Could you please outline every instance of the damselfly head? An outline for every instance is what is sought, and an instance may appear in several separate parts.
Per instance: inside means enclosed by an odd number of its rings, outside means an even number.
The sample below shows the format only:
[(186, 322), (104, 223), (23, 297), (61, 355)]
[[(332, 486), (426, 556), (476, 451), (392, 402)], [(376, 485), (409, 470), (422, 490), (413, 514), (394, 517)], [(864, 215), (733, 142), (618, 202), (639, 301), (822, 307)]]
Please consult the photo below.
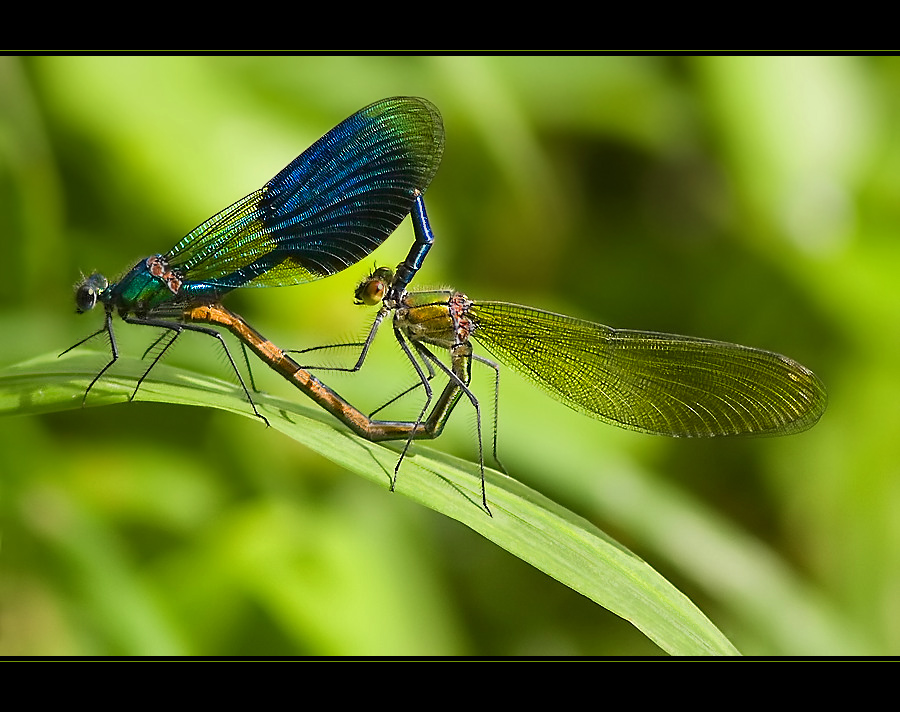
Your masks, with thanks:
[(354, 304), (373, 306), (381, 303), (391, 285), (394, 275), (393, 271), (389, 268), (385, 267), (381, 267), (376, 269), (359, 284), (355, 292)]
[(93, 273), (80, 284), (76, 290), (75, 299), (77, 313), (83, 313), (92, 309), (100, 298), (103, 293), (108, 287), (108, 280), (102, 275), (98, 273)]

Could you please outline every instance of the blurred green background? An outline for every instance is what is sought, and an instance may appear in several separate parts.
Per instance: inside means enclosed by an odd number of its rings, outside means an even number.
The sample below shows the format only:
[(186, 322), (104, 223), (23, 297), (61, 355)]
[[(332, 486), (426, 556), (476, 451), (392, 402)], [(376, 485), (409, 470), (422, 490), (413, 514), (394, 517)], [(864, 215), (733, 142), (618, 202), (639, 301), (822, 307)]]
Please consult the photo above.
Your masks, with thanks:
[[(499, 449), (510, 474), (594, 522), (666, 575), (746, 654), (897, 654), (900, 650), (900, 337), (889, 335), (900, 319), (900, 141), (900, 62), (897, 58), (311, 57), (11, 58), (0, 58), (0, 288), (0, 367), (66, 348), (100, 326), (100, 313), (75, 316), (72, 289), (82, 275), (98, 269), (112, 279), (146, 255), (165, 251), (196, 224), (261, 185), (338, 121), (374, 100), (397, 94), (424, 95), (442, 110), (447, 138), (443, 164), (426, 197), (437, 240), (416, 285), (459, 287), (475, 298), (515, 301), (620, 327), (668, 331), (743, 343), (787, 354), (815, 370), (829, 388), (829, 409), (817, 427), (797, 437), (705, 442), (670, 440), (621, 431), (571, 412), (512, 373), (503, 372)], [(0, 421), (0, 654), (327, 654), (607, 655), (660, 653), (637, 629), (447, 518), (352, 475), (257, 422), (209, 409), (135, 403)], [(284, 348), (354, 340), (365, 333), (373, 312), (352, 305), (352, 288), (374, 263), (394, 265), (406, 254), (412, 234), (408, 221), (370, 259), (328, 280), (290, 289), (240, 290), (225, 303)], [(412, 373), (386, 330), (362, 374), (325, 378), (363, 408), (373, 408), (411, 382)], [(221, 378), (234, 378), (212, 340), (185, 337), (167, 360)], [(474, 459), (474, 415), (463, 403), (441, 440), (426, 445)], [(123, 353), (138, 357), (154, 334), (117, 323)], [(254, 372), (264, 389), (294, 398), (289, 388), (259, 365)], [(491, 373), (476, 370), (475, 389), (491, 402)], [(97, 368), (107, 359), (97, 341)]]

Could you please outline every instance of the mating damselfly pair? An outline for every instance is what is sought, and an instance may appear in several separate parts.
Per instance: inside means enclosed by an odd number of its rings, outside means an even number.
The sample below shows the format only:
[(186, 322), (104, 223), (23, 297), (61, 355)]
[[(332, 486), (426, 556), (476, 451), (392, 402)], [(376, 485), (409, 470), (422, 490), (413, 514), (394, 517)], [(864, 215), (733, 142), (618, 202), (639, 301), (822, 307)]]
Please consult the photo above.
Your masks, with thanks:
[[(166, 253), (149, 256), (112, 284), (98, 272), (91, 275), (76, 290), (77, 311), (85, 312), (102, 303), (105, 313), (103, 326), (63, 354), (104, 333), (110, 341), (110, 359), (84, 390), (84, 403), (94, 385), (120, 357), (112, 322), (115, 312), (127, 323), (161, 328), (154, 355), (131, 396), (182, 333), (192, 330), (218, 339), (255, 414), (264, 421), (218, 327), (228, 330), (269, 366), (362, 437), (373, 441), (406, 440), (390, 484), (393, 491), (403, 458), (413, 440), (438, 437), (460, 399), (468, 399), (477, 414), (482, 506), (490, 514), (485, 487), (480, 404), (472, 386), (472, 362), (481, 362), (494, 369), (494, 395), (499, 393), (500, 372), (497, 364), (473, 350), (477, 341), (497, 360), (531, 380), (570, 407), (592, 417), (635, 431), (679, 437), (796, 434), (814, 425), (824, 411), (827, 397), (822, 383), (808, 368), (780, 354), (729, 343), (646, 331), (621, 330), (513, 303), (476, 301), (456, 290), (416, 291), (409, 287), (435, 241), (423, 200), (444, 154), (444, 129), (439, 111), (424, 98), (396, 97), (374, 103), (343, 120), (262, 187), (199, 225)], [(408, 213), (412, 219), (415, 241), (397, 269), (378, 268), (357, 287), (356, 302), (380, 307), (355, 363), (340, 370), (359, 371), (381, 324), (390, 316), (398, 345), (415, 370), (419, 380), (405, 392), (421, 389), (424, 403), (415, 421), (379, 420), (365, 414), (308, 371), (325, 368), (301, 364), (220, 303), (235, 288), (296, 285), (332, 275), (360, 262), (391, 235)], [(435, 395), (430, 382), (437, 371), (446, 377), (447, 385)], [(495, 410), (493, 455), (497, 457)], [(328, 346), (299, 350), (306, 355)]]

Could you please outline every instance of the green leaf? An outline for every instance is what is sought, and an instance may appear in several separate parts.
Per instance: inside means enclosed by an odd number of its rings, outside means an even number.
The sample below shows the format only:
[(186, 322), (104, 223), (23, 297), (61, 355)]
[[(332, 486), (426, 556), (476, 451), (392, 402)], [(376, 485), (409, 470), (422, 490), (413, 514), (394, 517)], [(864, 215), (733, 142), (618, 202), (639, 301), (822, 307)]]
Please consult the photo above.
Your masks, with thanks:
[[(487, 497), (494, 517), (489, 517), (480, 506), (481, 489), (478, 465), (453, 458), (416, 443), (403, 461), (395, 491), (459, 521), (491, 541), (631, 623), (664, 650), (676, 655), (733, 655), (739, 652), (689, 599), (640, 558), (587, 521), (509, 477), (491, 470), (487, 470)], [(354, 435), (327, 413), (314, 407), (261, 393), (253, 395), (257, 407), (275, 429), (352, 471), (387, 488), (402, 444), (373, 444)], [(0, 371), (0, 415), (29, 415), (81, 408), (83, 395), (98, 366), (96, 354), (85, 353), (59, 358), (50, 354)], [(220, 408), (251, 418), (255, 417), (240, 389), (229, 383), (182, 369), (158, 365), (142, 385), (135, 400)], [(146, 363), (124, 358), (117, 363), (114, 375), (106, 374), (92, 389), (87, 405), (91, 407), (127, 402)], [(276, 437), (260, 425), (260, 438)]]

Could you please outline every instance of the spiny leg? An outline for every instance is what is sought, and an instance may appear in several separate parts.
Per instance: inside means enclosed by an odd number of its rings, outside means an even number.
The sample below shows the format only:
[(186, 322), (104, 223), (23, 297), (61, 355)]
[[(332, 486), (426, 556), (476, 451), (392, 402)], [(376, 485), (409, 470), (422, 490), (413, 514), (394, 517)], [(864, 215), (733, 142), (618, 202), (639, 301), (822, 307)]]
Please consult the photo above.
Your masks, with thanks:
[(176, 332), (176, 334), (154, 361), (141, 379), (141, 383), (149, 372), (156, 364), (162, 355), (171, 345), (183, 330), (187, 330), (207, 335), (217, 339), (221, 345), (255, 415), (263, 421), (268, 427), (270, 423), (258, 410), (241, 375), (222, 335), (214, 329), (197, 325), (170, 321), (162, 319), (145, 319), (129, 317), (124, 319), (128, 323), (150, 326), (154, 326)]
[[(380, 406), (369, 414), (369, 417), (372, 418), (378, 413), (404, 397), (405, 396), (423, 385), (421, 381), (409, 387)], [(427, 381), (430, 381), (434, 378), (435, 372), (429, 360), (423, 359), (423, 363), (428, 371)]]
[[(476, 414), (476, 425), (479, 454), (479, 466), (481, 479), (482, 499), (483, 507), (489, 516), (493, 516), (486, 499), (486, 489), (484, 468), (482, 422), (480, 403), (469, 387), (472, 355), (470, 344), (457, 344), (451, 351), (452, 369), (449, 368), (428, 349), (422, 344), (414, 341), (414, 345), (419, 352), (429, 359), (453, 381), (468, 398), (472, 404)], [(462, 377), (456, 371), (462, 371)]]
[(256, 394), (262, 392), (257, 388), (253, 374), (249, 357), (247, 352), (247, 348), (244, 342), (240, 340), (240, 344), (245, 364), (247, 368), (249, 380), (250, 380), (251, 387)]
[(142, 361), (164, 338), (171, 336), (170, 331), (164, 331), (147, 347), (141, 357)]
[(153, 359), (151, 363), (138, 380), (129, 400), (134, 400), (141, 385), (149, 374), (180, 335), (183, 330), (176, 325), (172, 325), (171, 330), (164, 331), (144, 352), (142, 359), (161, 342), (167, 337), (168, 341)]
[(352, 342), (344, 344), (337, 344), (322, 346), (318, 346), (300, 350), (285, 350), (285, 353), (303, 354), (321, 350), (348, 347), (361, 347), (361, 352), (355, 364), (351, 367), (305, 366), (300, 367), (306, 370), (322, 370), (348, 372), (356, 372), (360, 370), (367, 356), (372, 343), (383, 320), (388, 313), (388, 309), (382, 307), (376, 317), (365, 340), (361, 342)]
[(112, 315), (110, 311), (106, 311), (104, 326), (59, 354), (60, 357), (91, 340), (103, 332), (107, 333), (110, 345), (111, 353), (111, 359), (96, 375), (92, 380), (85, 391), (82, 401), (82, 407), (85, 406), (87, 397), (90, 391), (96, 383), (109, 368), (117, 361), (119, 354), (112, 326)]
[(494, 370), (495, 380), (493, 431), (493, 458), (503, 473), (508, 475), (508, 471), (498, 457), (497, 441), (498, 437), (499, 407), (500, 370), (498, 365), (494, 362), (478, 355), (472, 354), (472, 358), (488, 366)]
[[(400, 466), (412, 442), (415, 433), (423, 419), (431, 402), (433, 396), (433, 392), (431, 386), (422, 369), (409, 347), (400, 330), (394, 329), (395, 336), (403, 351), (415, 369), (420, 379), (421, 385), (425, 388), (426, 396), (425, 403), (406, 442), (395, 467), (390, 489), (394, 491), (397, 478)], [(424, 347), (414, 342), (413, 345), (416, 349), (421, 354), (423, 350), (428, 351)]]

